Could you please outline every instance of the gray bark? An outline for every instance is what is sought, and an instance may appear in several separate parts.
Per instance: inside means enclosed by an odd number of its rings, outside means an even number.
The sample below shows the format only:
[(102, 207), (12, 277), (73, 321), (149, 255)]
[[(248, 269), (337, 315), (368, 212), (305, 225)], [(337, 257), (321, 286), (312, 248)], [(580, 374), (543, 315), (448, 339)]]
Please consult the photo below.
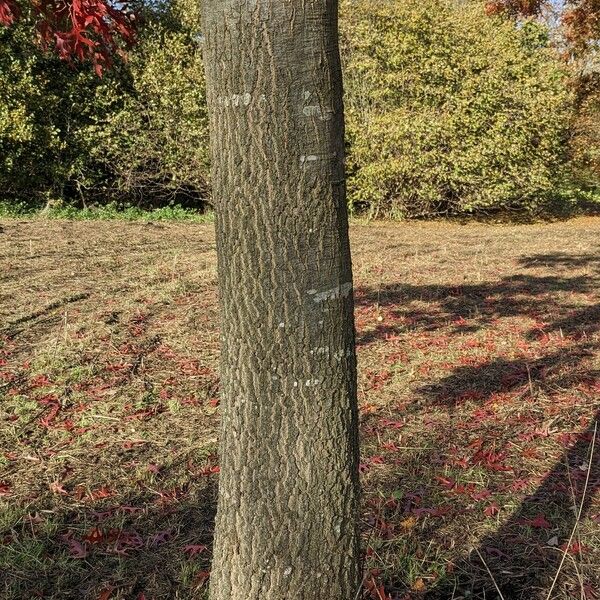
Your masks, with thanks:
[(358, 444), (352, 279), (345, 195), (342, 83), (337, 36), (337, 0), (203, 0), (203, 20), (208, 103), (210, 112), (220, 294), (222, 311), (221, 469), (214, 555), (210, 587), (211, 600), (355, 600), (360, 583), (358, 527)]

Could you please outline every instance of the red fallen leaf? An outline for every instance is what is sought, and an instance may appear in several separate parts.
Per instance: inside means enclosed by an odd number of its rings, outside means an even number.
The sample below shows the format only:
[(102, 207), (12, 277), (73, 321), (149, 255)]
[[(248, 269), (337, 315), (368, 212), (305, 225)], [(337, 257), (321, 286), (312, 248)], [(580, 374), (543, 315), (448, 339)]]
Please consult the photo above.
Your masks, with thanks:
[(51, 384), (51, 382), (45, 373), (34, 377), (30, 380), (29, 385), (32, 388), (38, 388), (47, 386)]
[(519, 519), (518, 524), (532, 527), (537, 528), (550, 529), (553, 527), (551, 523), (547, 521), (543, 514), (538, 514), (535, 518), (530, 520), (528, 519)]
[(475, 492), (471, 494), (471, 498), (476, 501), (481, 501), (486, 499), (490, 497), (491, 493), (489, 490), (484, 489), (479, 492)]
[(110, 587), (101, 592), (99, 596), (98, 595), (98, 600), (109, 600), (114, 590), (114, 588)]
[(125, 440), (122, 445), (123, 449), (128, 450), (129, 450), (137, 446), (139, 446), (149, 443), (145, 440)]
[(369, 574), (365, 579), (364, 586), (369, 593), (371, 600), (392, 600), (391, 596), (386, 593), (383, 585), (377, 583), (376, 578), (380, 575), (381, 571), (379, 570), (372, 570)]
[(115, 543), (113, 550), (116, 554), (127, 555), (128, 550), (141, 548), (144, 546), (144, 542), (140, 534), (135, 531), (121, 531), (118, 538)]
[(201, 571), (199, 572), (198, 572), (195, 578), (198, 587), (200, 587), (204, 585), (209, 578), (210, 576), (210, 571)]
[(113, 496), (114, 492), (108, 488), (104, 486), (90, 492), (88, 497), (93, 501), (95, 500), (108, 498)]
[(210, 406), (215, 407), (219, 406), (219, 404), (220, 400), (217, 398), (213, 398), (209, 400), (209, 402)]
[(484, 512), (485, 516), (490, 517), (494, 516), (499, 513), (499, 507), (496, 502), (492, 502), (485, 508)]
[(568, 548), (566, 543), (561, 546), (560, 549), (572, 555), (577, 555), (589, 552), (590, 548), (579, 542), (575, 541)]
[(152, 547), (153, 546), (158, 546), (163, 544), (167, 542), (172, 536), (172, 530), (164, 530), (166, 531), (161, 531), (151, 535), (147, 541), (147, 545)]
[(589, 584), (583, 584), (583, 589), (585, 593), (585, 598), (589, 600), (598, 600), (599, 597), (598, 593), (598, 589), (593, 587)]
[(56, 417), (61, 408), (59, 404), (53, 404), (48, 412), (45, 416), (40, 419), (40, 424), (45, 427), (49, 428), (51, 423)]
[(147, 409), (142, 409), (138, 410), (131, 414), (125, 417), (126, 420), (144, 420), (156, 415), (164, 410), (162, 407), (155, 407)]
[(160, 471), (160, 467), (156, 464), (155, 463), (151, 463), (147, 465), (147, 470), (152, 473), (156, 475), (158, 475)]
[(124, 505), (118, 507), (118, 510), (128, 514), (136, 514), (143, 511), (143, 509), (139, 507), (130, 506)]
[(463, 457), (464, 458), (458, 459), (454, 462), (454, 466), (461, 467), (459, 468), (467, 469), (469, 466), (469, 462), (467, 458)]
[(61, 538), (68, 544), (71, 557), (82, 559), (87, 557), (88, 551), (85, 545), (78, 541), (74, 539), (68, 534)]
[(57, 395), (55, 394), (47, 394), (37, 399), (37, 403), (44, 405), (53, 405), (58, 403), (59, 399)]
[(443, 487), (447, 489), (452, 489), (456, 486), (456, 482), (453, 479), (440, 476), (436, 476), (435, 478), (440, 482)]
[(400, 429), (404, 427), (405, 427), (405, 423), (401, 421), (394, 420), (382, 419), (381, 421), (380, 419), (380, 424), (384, 427), (386, 427), (394, 429)]
[(93, 527), (90, 531), (83, 539), (91, 544), (98, 544), (104, 541), (104, 536), (102, 531), (97, 527)]
[(207, 546), (203, 545), (190, 544), (183, 547), (183, 551), (189, 555), (190, 556), (194, 556), (201, 553), (206, 550), (207, 550)]
[(220, 472), (220, 466), (216, 465), (214, 466), (210, 466), (200, 471), (200, 475), (205, 476), (209, 476), (212, 474), (216, 474)]
[(7, 482), (1, 481), (0, 482), (0, 496), (6, 496), (10, 494), (10, 491), (11, 487)]
[(137, 600), (146, 600), (146, 597), (144, 593), (142, 592), (138, 595)]
[(527, 480), (521, 479), (515, 479), (517, 480), (513, 481), (510, 487), (511, 491), (515, 491), (516, 492), (525, 490), (529, 487), (529, 483)]
[(400, 449), (395, 442), (384, 442), (381, 446), (383, 449), (394, 452), (399, 450)]
[(533, 448), (529, 448), (522, 451), (521, 456), (527, 458), (538, 458), (539, 456), (537, 449)]
[(53, 482), (49, 484), (49, 488), (53, 493), (61, 495), (69, 495), (69, 493), (60, 482)]

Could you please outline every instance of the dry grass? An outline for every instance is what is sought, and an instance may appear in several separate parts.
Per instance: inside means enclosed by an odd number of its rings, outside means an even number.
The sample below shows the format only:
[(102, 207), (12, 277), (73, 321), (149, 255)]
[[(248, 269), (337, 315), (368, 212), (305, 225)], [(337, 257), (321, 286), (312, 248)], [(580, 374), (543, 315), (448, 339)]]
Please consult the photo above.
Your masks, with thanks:
[[(600, 477), (597, 452), (590, 462), (589, 452), (600, 405), (600, 219), (582, 219), (564, 223), (515, 226), (421, 224), (357, 226), (352, 229), (357, 296), (364, 490), (363, 525), (368, 574), (365, 594), (372, 598), (499, 598), (493, 579), (506, 600), (545, 600), (564, 552), (568, 550), (552, 599), (600, 599)], [(209, 566), (216, 479), (216, 427), (218, 416), (218, 341), (214, 236), (211, 225), (37, 222), (4, 221), (0, 231), (0, 598), (181, 600), (202, 597)], [(560, 549), (569, 538), (580, 509), (581, 515), (571, 547)]]

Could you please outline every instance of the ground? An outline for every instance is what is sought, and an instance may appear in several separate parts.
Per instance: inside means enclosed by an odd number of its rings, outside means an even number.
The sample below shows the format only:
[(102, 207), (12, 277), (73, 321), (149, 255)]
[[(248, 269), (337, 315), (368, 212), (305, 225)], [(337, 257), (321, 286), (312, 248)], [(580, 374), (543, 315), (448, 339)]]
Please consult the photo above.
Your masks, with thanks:
[[(370, 600), (497, 598), (499, 588), (505, 600), (600, 599), (600, 446), (593, 447), (600, 403), (600, 218), (538, 225), (418, 224), (353, 226), (362, 447), (363, 503), (361, 521), (366, 559), (364, 593)], [(0, 598), (5, 599), (187, 599), (204, 597), (208, 574), (218, 468), (216, 453), (218, 414), (218, 317), (214, 236), (212, 225), (7, 220), (0, 222)]]

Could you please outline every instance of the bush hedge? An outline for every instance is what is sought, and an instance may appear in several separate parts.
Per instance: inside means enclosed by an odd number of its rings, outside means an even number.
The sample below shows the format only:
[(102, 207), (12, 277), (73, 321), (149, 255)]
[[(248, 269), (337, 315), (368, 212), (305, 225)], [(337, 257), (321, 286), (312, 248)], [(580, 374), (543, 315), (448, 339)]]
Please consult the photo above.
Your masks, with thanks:
[(346, 84), (346, 102), (349, 157), (349, 197), (351, 206), (378, 216), (405, 217), (486, 212), (507, 209), (535, 210), (552, 191), (564, 172), (572, 100), (567, 88), (566, 71), (548, 45), (546, 29), (531, 21), (516, 27), (512, 21), (486, 15), (482, 5), (441, 0), (344, 0), (342, 21)]
[[(341, 32), (346, 91), (349, 202), (351, 211), (382, 217), (425, 217), (443, 214), (468, 214), (510, 209), (532, 211), (539, 209), (574, 169), (575, 162), (566, 163), (569, 150), (579, 165), (597, 165), (598, 145), (590, 148), (586, 137), (574, 150), (572, 129), (574, 105), (565, 68), (549, 46), (547, 29), (532, 21), (520, 23), (486, 15), (482, 4), (453, 0), (341, 0)], [(87, 68), (68, 66), (36, 47), (22, 26), (0, 30), (0, 200), (55, 206), (117, 203), (122, 206), (152, 208), (177, 205), (200, 207), (210, 203), (208, 132), (197, 1), (175, 0), (147, 6), (140, 42), (127, 60), (100, 80)], [(594, 108), (586, 109), (594, 119)]]

